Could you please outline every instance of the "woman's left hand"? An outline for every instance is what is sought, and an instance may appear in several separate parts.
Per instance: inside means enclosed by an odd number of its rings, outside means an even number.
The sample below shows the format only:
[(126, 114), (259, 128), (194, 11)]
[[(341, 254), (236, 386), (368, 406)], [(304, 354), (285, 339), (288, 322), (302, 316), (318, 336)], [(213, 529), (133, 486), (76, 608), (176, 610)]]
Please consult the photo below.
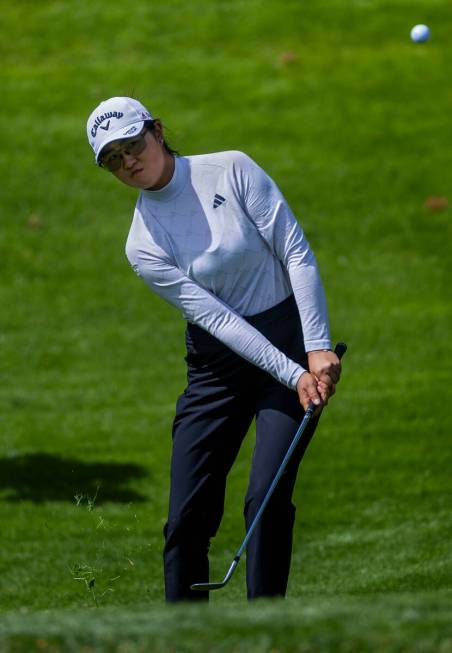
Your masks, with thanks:
[(341, 369), (341, 364), (339, 358), (333, 351), (317, 350), (308, 353), (309, 372), (316, 377), (318, 384), (318, 391), (325, 405), (330, 397), (334, 394), (336, 385), (340, 379)]

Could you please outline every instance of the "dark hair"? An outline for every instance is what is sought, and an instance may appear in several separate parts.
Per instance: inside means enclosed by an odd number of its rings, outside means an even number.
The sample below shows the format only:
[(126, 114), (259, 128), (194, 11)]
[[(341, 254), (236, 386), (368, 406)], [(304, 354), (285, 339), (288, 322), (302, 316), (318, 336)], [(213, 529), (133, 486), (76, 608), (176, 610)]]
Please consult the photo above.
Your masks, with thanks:
[[(163, 145), (165, 149), (170, 155), (175, 156), (180, 156), (179, 152), (176, 150), (170, 147), (168, 143), (164, 139), (163, 144)], [(146, 120), (145, 123), (145, 127), (149, 132), (153, 133), (155, 128), (155, 120), (151, 119), (153, 120)]]

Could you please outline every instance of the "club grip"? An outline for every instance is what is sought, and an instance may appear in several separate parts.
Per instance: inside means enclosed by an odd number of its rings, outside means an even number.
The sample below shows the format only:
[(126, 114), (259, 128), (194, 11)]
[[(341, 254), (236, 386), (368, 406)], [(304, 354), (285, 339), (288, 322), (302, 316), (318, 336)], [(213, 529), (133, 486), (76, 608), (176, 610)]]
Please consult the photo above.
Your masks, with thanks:
[(335, 347), (334, 351), (336, 355), (337, 355), (339, 359), (342, 359), (343, 355), (345, 354), (347, 350), (347, 346), (346, 344), (342, 342), (338, 342)]
[[(342, 342), (338, 342), (335, 347), (334, 351), (340, 360), (341, 359), (347, 350), (347, 346), (346, 344)], [(316, 409), (315, 403), (311, 402), (310, 402), (305, 414), (305, 416), (309, 416), (308, 419), (309, 419)]]

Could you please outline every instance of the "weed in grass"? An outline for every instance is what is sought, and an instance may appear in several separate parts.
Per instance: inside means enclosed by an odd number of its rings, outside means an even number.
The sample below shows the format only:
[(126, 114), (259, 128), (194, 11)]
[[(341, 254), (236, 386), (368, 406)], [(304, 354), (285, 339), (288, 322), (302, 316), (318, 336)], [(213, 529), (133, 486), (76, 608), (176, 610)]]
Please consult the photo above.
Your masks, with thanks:
[(70, 568), (70, 572), (74, 580), (84, 582), (89, 593), (90, 593), (96, 607), (99, 607), (99, 604), (95, 589), (95, 576), (96, 570), (89, 565), (83, 564), (76, 564)]
[(81, 493), (77, 493), (74, 497), (77, 506), (79, 506), (86, 500), (89, 513), (94, 509), (95, 503), (97, 499), (101, 484), (96, 485), (96, 491), (94, 496), (92, 497), (86, 494)]
[[(75, 563), (69, 567), (72, 578), (77, 581), (82, 581), (85, 585), (96, 607), (99, 607), (99, 599), (102, 599), (106, 594), (115, 591), (109, 584), (104, 590), (98, 593), (96, 582), (102, 572), (93, 565), (82, 563)], [(83, 506), (85, 501), (89, 513), (93, 512), (101, 485), (97, 484), (95, 495), (91, 497), (87, 494), (77, 493), (74, 497), (77, 507)], [(103, 516), (101, 515), (97, 517), (97, 523), (90, 530), (90, 534), (89, 538), (92, 542), (99, 530), (105, 530), (107, 527), (107, 523)], [(109, 579), (109, 582), (113, 582), (119, 579), (121, 575), (117, 575)], [(103, 548), (103, 543), (96, 542), (95, 549)]]
[[(74, 497), (77, 510), (83, 509), (80, 515), (80, 532), (83, 536), (83, 557), (68, 565), (72, 580), (83, 582), (94, 604), (98, 608), (106, 595), (115, 592), (113, 585), (126, 576), (137, 565), (131, 557), (130, 547), (112, 557), (109, 553), (109, 539), (115, 529), (115, 524), (110, 522), (100, 513), (103, 507), (95, 505), (101, 489), (100, 484), (93, 497), (79, 491)], [(138, 526), (138, 518), (136, 513), (133, 513), (133, 525), (125, 525), (125, 530), (132, 538)], [(85, 531), (82, 527), (85, 522)]]
[[(70, 569), (71, 576), (76, 581), (82, 581), (85, 585), (96, 607), (100, 605), (99, 600), (109, 593), (114, 592), (114, 589), (110, 586), (106, 587), (103, 591), (99, 592), (96, 589), (96, 576), (101, 572), (92, 566), (83, 563), (81, 564), (74, 564)], [(119, 575), (108, 580), (112, 583), (119, 579), (121, 576)]]

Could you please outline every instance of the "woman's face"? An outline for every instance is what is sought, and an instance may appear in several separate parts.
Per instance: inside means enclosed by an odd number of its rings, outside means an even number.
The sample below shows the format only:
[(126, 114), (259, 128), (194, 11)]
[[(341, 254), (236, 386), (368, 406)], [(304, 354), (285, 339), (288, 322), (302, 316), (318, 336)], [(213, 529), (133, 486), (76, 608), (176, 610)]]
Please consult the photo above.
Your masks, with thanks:
[[(174, 169), (174, 159), (166, 150), (163, 144), (162, 128), (160, 123), (156, 120), (153, 132), (147, 130), (141, 135), (132, 139), (113, 141), (106, 146), (101, 158), (106, 168), (108, 161), (120, 157), (120, 165), (116, 170), (111, 170), (112, 174), (125, 184), (136, 188), (157, 190), (165, 186), (171, 179)], [(139, 153), (132, 153), (135, 149), (140, 150)]]

